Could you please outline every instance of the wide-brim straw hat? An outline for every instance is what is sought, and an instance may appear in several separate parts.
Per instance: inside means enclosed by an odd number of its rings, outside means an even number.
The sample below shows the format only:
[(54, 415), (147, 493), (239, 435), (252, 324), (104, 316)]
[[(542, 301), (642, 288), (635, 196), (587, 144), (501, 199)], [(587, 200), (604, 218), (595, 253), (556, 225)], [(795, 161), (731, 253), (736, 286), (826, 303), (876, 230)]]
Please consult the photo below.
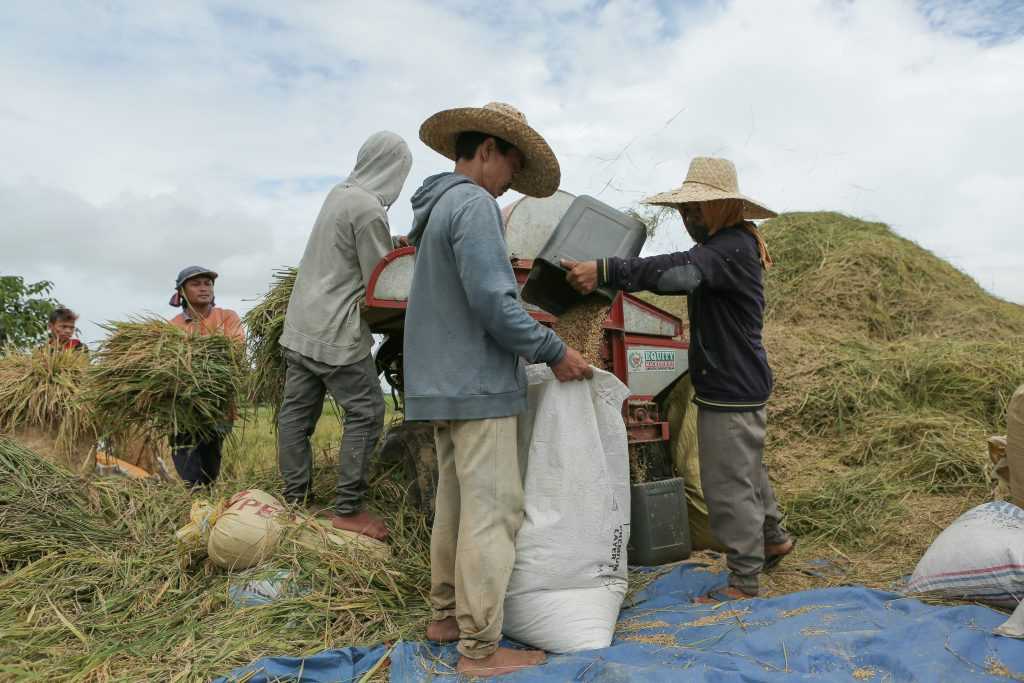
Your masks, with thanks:
[(528, 125), (525, 115), (513, 106), (499, 102), (492, 102), (481, 107), (466, 107), (444, 110), (429, 117), (420, 127), (419, 136), (424, 143), (436, 151), (454, 161), (457, 136), (461, 133), (475, 131), (500, 138), (513, 145), (522, 153), (524, 160), (523, 168), (513, 179), (511, 187), (525, 195), (540, 198), (548, 197), (558, 189), (560, 182), (560, 168), (558, 160), (548, 144), (538, 132)]
[(739, 192), (736, 168), (732, 162), (726, 159), (706, 157), (696, 157), (691, 162), (685, 179), (680, 187), (643, 199), (641, 203), (665, 206), (676, 206), (686, 203), (733, 199), (742, 201), (744, 206), (744, 218), (750, 220), (771, 218), (778, 215), (757, 201)]

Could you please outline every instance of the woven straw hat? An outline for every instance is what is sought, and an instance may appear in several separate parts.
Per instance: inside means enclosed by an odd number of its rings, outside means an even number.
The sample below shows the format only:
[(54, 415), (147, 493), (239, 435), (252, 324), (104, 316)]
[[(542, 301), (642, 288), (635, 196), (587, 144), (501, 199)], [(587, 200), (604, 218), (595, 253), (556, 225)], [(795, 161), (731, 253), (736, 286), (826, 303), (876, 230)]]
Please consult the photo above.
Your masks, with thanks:
[(560, 169), (558, 161), (553, 152), (542, 136), (528, 125), (525, 115), (513, 106), (499, 102), (492, 102), (481, 107), (467, 107), (445, 110), (433, 115), (422, 124), (419, 133), (420, 139), (428, 146), (450, 159), (455, 160), (455, 146), (457, 135), (463, 132), (475, 131), (498, 137), (514, 145), (522, 154), (525, 162), (522, 170), (514, 177), (511, 187), (525, 195), (540, 198), (551, 196), (557, 189), (560, 183)]
[(750, 220), (771, 218), (778, 215), (756, 201), (740, 193), (738, 187), (737, 173), (733, 163), (725, 159), (706, 157), (696, 157), (691, 161), (686, 178), (680, 187), (644, 199), (641, 203), (666, 206), (676, 206), (680, 204), (692, 202), (702, 202), (726, 199), (740, 199), (744, 205), (744, 218)]

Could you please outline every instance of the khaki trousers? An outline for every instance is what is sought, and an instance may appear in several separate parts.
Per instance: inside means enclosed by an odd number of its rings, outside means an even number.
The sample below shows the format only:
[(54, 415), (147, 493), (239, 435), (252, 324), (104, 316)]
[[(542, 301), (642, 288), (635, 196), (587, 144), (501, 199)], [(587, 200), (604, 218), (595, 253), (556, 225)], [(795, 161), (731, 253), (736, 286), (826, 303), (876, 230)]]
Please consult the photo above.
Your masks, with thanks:
[(435, 621), (455, 615), (460, 630), (459, 653), (476, 660), (489, 656), (497, 649), (502, 630), (504, 601), (515, 558), (515, 537), (522, 523), (524, 511), (524, 494), (517, 453), (517, 416), (499, 418), (435, 422), (435, 441), (439, 474), (431, 543), (431, 605)]
[(1014, 392), (1007, 409), (1007, 442), (1006, 455), (1009, 472), (1010, 482), (1011, 501), (1019, 507), (1024, 507), (1024, 384)]

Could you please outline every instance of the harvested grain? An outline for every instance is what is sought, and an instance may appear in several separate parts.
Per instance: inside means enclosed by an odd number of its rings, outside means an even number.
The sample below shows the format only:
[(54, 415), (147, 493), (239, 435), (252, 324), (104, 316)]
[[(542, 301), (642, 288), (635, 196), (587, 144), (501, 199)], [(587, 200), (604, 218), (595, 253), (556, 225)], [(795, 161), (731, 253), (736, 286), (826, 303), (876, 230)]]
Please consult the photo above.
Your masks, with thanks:
[(779, 612), (779, 618), (790, 618), (803, 615), (810, 612), (831, 607), (831, 605), (807, 605), (802, 607)]
[(622, 639), (628, 641), (637, 642), (645, 644), (656, 645), (668, 647), (676, 647), (680, 645), (673, 635), (669, 634), (655, 634), (651, 635), (626, 635)]
[(616, 628), (616, 633), (620, 634), (625, 633), (631, 633), (639, 631), (657, 628), (668, 628), (672, 625), (662, 620), (641, 621), (634, 619), (630, 619), (619, 623)]
[(724, 610), (696, 620), (683, 624), (683, 626), (690, 627), (700, 627), (718, 624), (730, 620), (737, 619), (750, 613), (748, 608)]
[(587, 362), (599, 368), (605, 369), (605, 363), (602, 359), (601, 349), (604, 336), (604, 327), (610, 308), (610, 302), (600, 295), (594, 295), (575, 306), (561, 316), (553, 326), (553, 329), (566, 344), (580, 352)]
[(985, 672), (990, 675), (1013, 680), (1020, 681), (1024, 680), (1024, 676), (1015, 673), (1009, 670), (1008, 667), (995, 657), (991, 655), (986, 658), (986, 665)]

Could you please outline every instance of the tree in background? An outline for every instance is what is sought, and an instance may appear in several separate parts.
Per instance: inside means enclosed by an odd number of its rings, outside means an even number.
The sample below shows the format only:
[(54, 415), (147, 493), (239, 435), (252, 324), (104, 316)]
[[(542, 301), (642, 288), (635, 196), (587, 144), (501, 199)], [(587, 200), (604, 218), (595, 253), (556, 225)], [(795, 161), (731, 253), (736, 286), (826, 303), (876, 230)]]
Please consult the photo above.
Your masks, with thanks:
[(0, 276), (0, 347), (9, 346), (20, 349), (26, 349), (42, 343), (46, 338), (48, 331), (48, 317), (53, 310), (58, 307), (58, 302), (48, 296), (53, 287), (53, 282), (45, 281), (27, 284), (21, 276)]

